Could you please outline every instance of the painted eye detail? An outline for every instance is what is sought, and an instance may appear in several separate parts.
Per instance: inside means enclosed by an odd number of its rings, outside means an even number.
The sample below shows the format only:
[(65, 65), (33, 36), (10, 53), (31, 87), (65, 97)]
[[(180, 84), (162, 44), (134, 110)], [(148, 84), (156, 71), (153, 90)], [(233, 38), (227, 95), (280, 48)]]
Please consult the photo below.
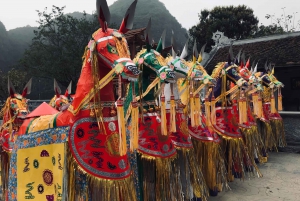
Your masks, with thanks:
[(156, 59), (153, 63), (156, 65), (160, 64), (159, 63)]
[(114, 54), (118, 54), (116, 47), (114, 47), (109, 44), (107, 46), (108, 51)]

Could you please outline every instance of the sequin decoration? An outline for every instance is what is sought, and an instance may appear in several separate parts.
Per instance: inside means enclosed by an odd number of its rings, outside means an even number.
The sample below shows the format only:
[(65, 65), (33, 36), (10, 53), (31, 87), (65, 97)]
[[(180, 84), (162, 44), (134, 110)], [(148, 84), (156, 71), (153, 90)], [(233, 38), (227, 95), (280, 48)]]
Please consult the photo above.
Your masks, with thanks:
[(39, 165), (39, 162), (36, 158), (33, 162), (33, 164), (34, 168), (38, 169)]
[(43, 179), (46, 185), (51, 186), (53, 183), (53, 174), (51, 170), (47, 169), (43, 171)]
[(42, 194), (44, 191), (44, 186), (41, 184), (39, 184), (37, 190), (39, 194)]

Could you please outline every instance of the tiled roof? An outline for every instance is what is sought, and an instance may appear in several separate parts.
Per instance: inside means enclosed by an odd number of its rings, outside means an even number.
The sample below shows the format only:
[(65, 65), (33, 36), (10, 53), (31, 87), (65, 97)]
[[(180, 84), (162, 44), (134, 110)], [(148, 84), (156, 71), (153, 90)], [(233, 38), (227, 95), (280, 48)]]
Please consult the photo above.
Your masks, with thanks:
[(143, 36), (144, 30), (147, 28), (139, 28), (141, 29), (136, 29), (128, 31), (126, 34), (124, 34), (126, 38), (126, 39), (130, 45), (130, 41), (131, 43), (133, 39), (134, 40), (136, 35), (140, 35), (139, 36), (142, 41), (144, 39), (140, 37)]
[[(245, 55), (246, 61), (250, 57), (251, 61), (260, 61), (262, 67), (267, 60), (275, 64), (275, 66), (282, 66), (280, 67), (289, 66), (300, 66), (300, 32), (296, 32), (294, 33), (271, 36), (245, 40), (235, 41), (233, 45), (233, 49), (234, 57), (241, 48), (245, 51)], [(230, 46), (226, 46), (222, 47), (218, 47), (219, 49), (214, 54), (212, 51), (211, 57), (209, 62), (206, 66), (206, 69), (210, 72), (218, 62), (227, 61), (228, 53)]]

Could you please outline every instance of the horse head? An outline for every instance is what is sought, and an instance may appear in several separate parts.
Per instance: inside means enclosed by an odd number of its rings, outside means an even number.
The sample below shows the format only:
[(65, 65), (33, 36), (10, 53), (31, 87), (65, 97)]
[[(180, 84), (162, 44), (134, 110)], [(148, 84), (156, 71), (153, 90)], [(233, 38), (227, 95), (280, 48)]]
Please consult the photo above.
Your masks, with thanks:
[[(174, 82), (175, 77), (174, 69), (170, 68), (167, 63), (164, 57), (160, 54), (159, 50), (160, 44), (156, 50), (152, 49), (151, 50), (150, 34), (151, 22), (151, 18), (149, 19), (145, 34), (146, 44), (147, 48), (142, 49), (136, 56), (134, 59), (134, 61), (136, 64), (144, 66), (156, 73), (156, 74), (160, 79), (162, 81), (170, 82)], [(147, 72), (146, 68), (143, 68), (143, 75), (145, 70), (146, 73)]]
[(24, 88), (22, 92), (22, 94), (20, 94), (16, 92), (14, 87), (9, 78), (8, 79), (8, 90), (10, 95), (7, 99), (4, 108), (2, 109), (3, 119), (4, 122), (11, 120), (18, 121), (23, 121), (23, 120), (29, 112), (27, 104), (28, 99), (26, 99), (26, 95), (31, 93), (31, 91), (32, 79), (31, 78)]
[(69, 105), (69, 101), (68, 96), (71, 92), (71, 90), (72, 82), (71, 82), (66, 90), (65, 94), (61, 94), (61, 90), (56, 80), (54, 78), (54, 88), (55, 94), (54, 96), (51, 100), (49, 104), (51, 106), (59, 111), (61, 111), (66, 110)]
[(259, 80), (255, 75), (255, 74), (257, 71), (257, 63), (255, 67), (254, 66), (254, 61), (253, 64), (251, 67), (251, 70), (249, 70), (250, 61), (248, 60), (245, 66), (242, 65), (244, 63), (241, 63), (241, 65), (239, 68), (239, 73), (243, 79), (245, 79), (251, 85), (252, 85), (259, 91), (263, 90), (262, 86)]
[(108, 28), (107, 25), (110, 19), (110, 13), (108, 7), (107, 2), (102, 0), (97, 0), (97, 9), (98, 19), (102, 28), (98, 29), (93, 35), (88, 45), (90, 51), (87, 58), (89, 62), (98, 61), (94, 58), (99, 58), (102, 62), (107, 68), (111, 69), (115, 68), (117, 74), (121, 74), (124, 78), (129, 80), (136, 79), (140, 72), (137, 67), (130, 58), (130, 54), (127, 42), (124, 35), (127, 31), (131, 29), (133, 25), (133, 19), (135, 11), (137, 0), (136, 0), (131, 4), (126, 13), (119, 30)]

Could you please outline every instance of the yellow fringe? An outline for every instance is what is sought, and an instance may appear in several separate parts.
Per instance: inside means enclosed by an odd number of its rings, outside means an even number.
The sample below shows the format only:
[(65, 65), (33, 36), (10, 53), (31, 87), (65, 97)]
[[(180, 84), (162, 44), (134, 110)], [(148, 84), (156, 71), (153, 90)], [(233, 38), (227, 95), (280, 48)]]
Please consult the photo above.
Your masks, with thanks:
[(139, 110), (137, 102), (132, 102), (131, 105), (132, 105), (131, 116), (131, 129), (130, 146), (130, 151), (132, 152), (138, 149), (139, 130)]
[[(100, 197), (102, 200), (117, 201), (123, 201), (128, 200), (137, 201), (136, 193), (132, 175), (127, 178), (114, 180), (98, 178), (91, 175), (84, 171), (78, 164), (74, 158), (68, 146), (67, 146), (67, 167), (68, 181), (66, 189), (68, 194), (68, 200), (73, 201), (78, 200), (82, 200), (85, 195), (86, 200), (98, 201)], [(81, 190), (75, 185), (76, 181), (76, 172), (79, 172), (87, 177), (88, 189)]]
[(178, 178), (176, 183), (174, 187), (176, 189), (180, 189), (182, 185), (182, 189), (186, 200), (191, 200), (193, 197), (190, 196), (191, 192), (190, 188), (192, 187), (194, 196), (200, 199), (200, 196), (203, 201), (206, 201), (209, 195), (209, 193), (204, 176), (202, 173), (201, 167), (196, 159), (195, 152), (196, 151), (192, 148), (188, 148), (176, 147), (178, 157), (174, 160), (173, 172), (172, 173), (173, 177)]
[(154, 201), (152, 200), (159, 201), (176, 200), (176, 196), (182, 191), (179, 189), (170, 188), (172, 187), (176, 181), (173, 180), (174, 177), (172, 169), (172, 164), (177, 155), (167, 158), (163, 158), (150, 156), (146, 154), (139, 154), (139, 160), (141, 160), (141, 164), (143, 169), (143, 188), (142, 186), (143, 192), (143, 201)]
[(165, 96), (163, 96), (165, 95), (161, 96), (161, 134), (165, 136), (169, 135), (168, 134), (167, 127), (166, 112), (166, 109)]
[[(247, 150), (244, 156), (246, 159), (247, 163), (245, 164), (249, 169), (253, 166), (255, 168), (257, 175), (259, 178), (263, 176), (262, 175), (256, 164), (254, 159), (255, 157), (255, 153), (259, 152), (260, 151), (258, 145), (256, 141), (254, 131), (251, 126), (251, 128), (246, 128), (240, 127), (241, 132), (243, 135), (246, 150)], [(254, 169), (253, 172), (254, 174)]]
[(284, 128), (283, 121), (282, 119), (271, 119), (270, 121), (273, 132), (273, 137), (276, 144), (276, 146), (283, 147), (284, 147), (288, 144), (286, 144), (286, 140)]
[(176, 106), (174, 98), (174, 96), (171, 96), (170, 103), (170, 132), (176, 132)]
[(126, 136), (125, 120), (124, 117), (124, 110), (123, 103), (117, 103), (117, 115), (118, 119), (119, 133), (120, 138), (119, 145), (120, 156), (122, 156), (126, 155), (127, 151)]
[(212, 141), (202, 141), (192, 138), (192, 142), (193, 144), (196, 157), (199, 167), (202, 167), (202, 171), (205, 173), (204, 175), (206, 182), (207, 185), (210, 190), (216, 191), (221, 191), (225, 188), (226, 190), (230, 189), (230, 188), (227, 182), (227, 173), (224, 158), (223, 152), (219, 144)]

